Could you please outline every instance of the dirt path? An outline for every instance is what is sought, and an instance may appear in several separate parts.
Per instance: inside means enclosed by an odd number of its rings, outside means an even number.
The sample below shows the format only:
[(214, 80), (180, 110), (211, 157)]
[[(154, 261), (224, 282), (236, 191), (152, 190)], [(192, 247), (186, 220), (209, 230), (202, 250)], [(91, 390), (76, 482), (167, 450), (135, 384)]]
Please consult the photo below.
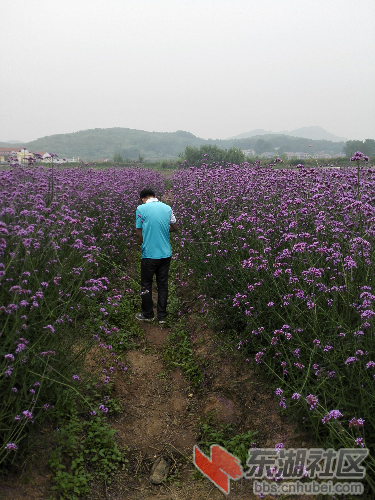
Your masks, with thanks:
[[(103, 498), (134, 500), (147, 500), (158, 498), (169, 500), (218, 500), (225, 497), (211, 482), (204, 478), (197, 480), (193, 478), (194, 466), (191, 462), (193, 447), (199, 440), (199, 419), (209, 412), (216, 411), (218, 423), (235, 425), (239, 433), (258, 430), (257, 443), (259, 447), (274, 447), (276, 443), (284, 442), (285, 447), (299, 447), (308, 445), (306, 436), (298, 431), (295, 425), (289, 425), (279, 415), (275, 398), (272, 391), (252, 373), (247, 363), (238, 362), (219, 354), (214, 341), (214, 334), (207, 329), (201, 330), (192, 318), (189, 327), (194, 338), (192, 345), (196, 355), (205, 357), (208, 362), (207, 376), (211, 381), (205, 390), (197, 392), (191, 388), (179, 368), (167, 374), (163, 361), (163, 351), (170, 329), (151, 323), (142, 323), (146, 335), (140, 349), (128, 352), (127, 358), (131, 363), (132, 369), (130, 380), (121, 376), (116, 379), (113, 397), (120, 397), (125, 410), (111, 425), (118, 430), (119, 444), (129, 446), (130, 465), (128, 470), (119, 473), (107, 491), (97, 491), (91, 498), (96, 500)], [(172, 463), (169, 478), (165, 484), (154, 486), (149, 481), (151, 466), (160, 455), (166, 458)], [(258, 498), (253, 494), (251, 481), (242, 480), (236, 483), (231, 481), (231, 493), (226, 498), (230, 500), (244, 500)], [(155, 288), (153, 294), (154, 302), (158, 299)]]

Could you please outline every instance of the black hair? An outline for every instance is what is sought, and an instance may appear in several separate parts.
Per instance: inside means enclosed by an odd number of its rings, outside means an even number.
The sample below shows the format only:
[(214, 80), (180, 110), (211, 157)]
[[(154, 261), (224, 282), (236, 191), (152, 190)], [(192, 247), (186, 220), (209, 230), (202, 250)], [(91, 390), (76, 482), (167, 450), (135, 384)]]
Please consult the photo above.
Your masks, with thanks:
[(155, 197), (155, 193), (152, 189), (146, 188), (140, 192), (140, 197), (141, 199), (146, 198), (150, 196)]

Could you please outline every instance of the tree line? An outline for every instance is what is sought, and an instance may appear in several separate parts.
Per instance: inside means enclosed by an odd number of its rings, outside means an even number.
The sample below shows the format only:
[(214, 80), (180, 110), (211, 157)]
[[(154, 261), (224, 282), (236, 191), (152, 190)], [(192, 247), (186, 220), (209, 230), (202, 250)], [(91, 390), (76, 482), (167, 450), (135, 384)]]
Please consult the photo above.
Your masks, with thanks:
[(369, 157), (375, 157), (375, 139), (367, 139), (364, 141), (355, 140), (347, 141), (345, 144), (343, 151), (347, 157), (352, 157), (356, 151), (361, 151), (365, 155)]
[(215, 145), (207, 144), (209, 145), (204, 145), (199, 148), (198, 147), (186, 146), (184, 153), (180, 155), (181, 160), (185, 161), (188, 166), (193, 165), (200, 166), (205, 163), (209, 163), (213, 162), (225, 165), (228, 164), (236, 164), (238, 165), (246, 161), (245, 155), (241, 149), (233, 147), (229, 149), (222, 149)]

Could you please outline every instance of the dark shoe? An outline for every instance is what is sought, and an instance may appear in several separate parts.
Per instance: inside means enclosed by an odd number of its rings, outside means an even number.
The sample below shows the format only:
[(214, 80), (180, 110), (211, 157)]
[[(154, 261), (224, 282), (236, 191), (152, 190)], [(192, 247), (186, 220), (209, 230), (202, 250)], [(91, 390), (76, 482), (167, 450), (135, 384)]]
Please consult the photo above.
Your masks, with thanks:
[(147, 318), (142, 314), (144, 313), (137, 313), (136, 315), (135, 313), (135, 318), (141, 321), (145, 321), (150, 322), (154, 321), (154, 317), (152, 318)]

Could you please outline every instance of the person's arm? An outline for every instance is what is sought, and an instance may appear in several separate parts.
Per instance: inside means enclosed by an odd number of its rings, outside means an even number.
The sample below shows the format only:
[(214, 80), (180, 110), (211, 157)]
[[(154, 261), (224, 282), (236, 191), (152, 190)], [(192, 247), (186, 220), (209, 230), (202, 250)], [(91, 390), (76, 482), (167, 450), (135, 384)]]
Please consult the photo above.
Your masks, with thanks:
[(141, 243), (143, 243), (143, 241), (142, 228), (138, 229), (140, 228), (136, 228), (136, 232), (138, 237), (139, 238)]
[(136, 212), (136, 225), (135, 223), (136, 228), (136, 232), (137, 236), (140, 240), (141, 243), (143, 243), (142, 228), (142, 223), (143, 223), (141, 210), (139, 209), (142, 207), (138, 206)]
[(175, 232), (179, 229), (178, 228), (176, 221), (176, 218), (172, 209), (169, 225), (169, 232)]

